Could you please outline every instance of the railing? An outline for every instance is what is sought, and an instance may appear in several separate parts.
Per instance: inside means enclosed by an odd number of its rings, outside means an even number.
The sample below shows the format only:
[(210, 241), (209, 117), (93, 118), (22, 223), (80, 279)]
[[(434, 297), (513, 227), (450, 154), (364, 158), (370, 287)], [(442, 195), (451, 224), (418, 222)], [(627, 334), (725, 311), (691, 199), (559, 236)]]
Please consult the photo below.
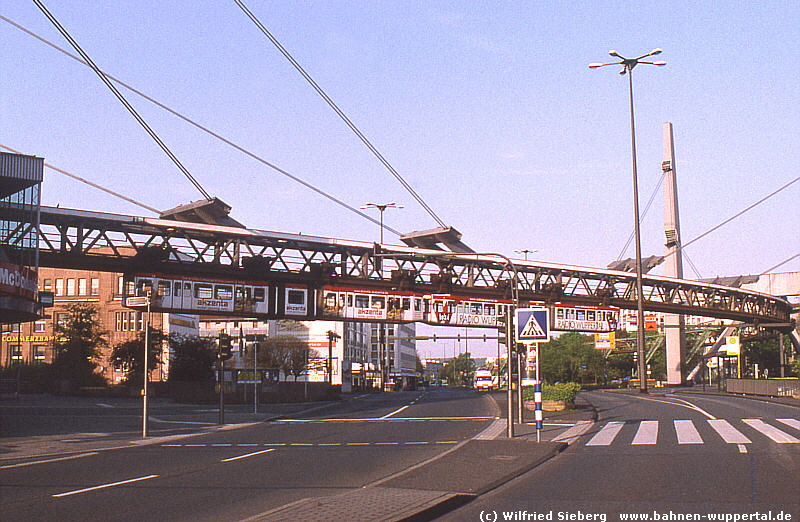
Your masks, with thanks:
[(800, 379), (796, 378), (783, 378), (779, 379), (726, 379), (726, 392), (733, 393), (782, 397), (800, 396)]

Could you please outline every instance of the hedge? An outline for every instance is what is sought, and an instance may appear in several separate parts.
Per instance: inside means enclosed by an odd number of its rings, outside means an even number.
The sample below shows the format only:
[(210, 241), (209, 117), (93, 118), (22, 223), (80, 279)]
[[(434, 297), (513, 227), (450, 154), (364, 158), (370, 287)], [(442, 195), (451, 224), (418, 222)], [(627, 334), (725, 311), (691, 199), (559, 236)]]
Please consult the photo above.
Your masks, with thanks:
[[(556, 400), (560, 401), (573, 402), (577, 393), (581, 388), (580, 384), (572, 382), (567, 383), (559, 383), (552, 385), (546, 383), (542, 385), (542, 400)], [(534, 388), (530, 386), (523, 387), (523, 401), (534, 401)]]

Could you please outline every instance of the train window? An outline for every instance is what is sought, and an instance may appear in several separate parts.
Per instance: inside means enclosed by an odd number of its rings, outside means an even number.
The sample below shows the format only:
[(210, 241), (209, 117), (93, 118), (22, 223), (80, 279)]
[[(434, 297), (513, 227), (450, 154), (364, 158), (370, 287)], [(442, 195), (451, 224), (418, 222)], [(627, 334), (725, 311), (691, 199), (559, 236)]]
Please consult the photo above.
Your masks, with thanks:
[(195, 298), (202, 299), (211, 299), (213, 296), (213, 287), (211, 284), (207, 284), (195, 283), (194, 294)]
[(164, 296), (171, 296), (171, 286), (169, 281), (159, 280), (158, 285), (157, 295)]
[(491, 304), (485, 304), (484, 307), (484, 314), (487, 315), (495, 315), (495, 305)]
[(422, 308), (422, 303), (421, 299), (416, 298), (412, 301), (414, 301), (414, 311), (416, 312), (420, 312)]
[(240, 300), (251, 301), (251, 287), (236, 286), (235, 291), (236, 299)]
[(181, 297), (182, 293), (182, 286), (181, 282), (175, 282), (174, 285), (174, 295), (177, 297)]
[(559, 319), (564, 319), (565, 311), (563, 308), (556, 308), (556, 318)]
[(305, 298), (306, 294), (304, 290), (294, 289), (287, 289), (287, 303), (295, 305), (301, 305), (305, 304)]
[(215, 299), (223, 299), (228, 300), (232, 298), (233, 294), (233, 287), (229, 285), (216, 285), (215, 290)]
[(402, 303), (402, 309), (406, 311), (407, 311), (411, 309), (411, 299), (409, 298), (403, 298)]
[(471, 313), (474, 314), (480, 315), (483, 313), (482, 306), (482, 305), (478, 303), (474, 303), (472, 304), (471, 305)]
[(349, 307), (353, 307), (353, 294), (347, 294), (347, 306)]
[(587, 320), (592, 321), (596, 320), (595, 319), (595, 311), (591, 310), (590, 310), (586, 312), (586, 316)]
[(398, 298), (388, 298), (387, 300), (388, 304), (388, 308), (391, 310), (400, 310), (401, 308), (401, 300)]
[(369, 296), (363, 295), (355, 295), (355, 307), (358, 308), (369, 308)]
[(253, 290), (253, 295), (254, 301), (259, 302), (264, 302), (265, 300), (265, 288), (261, 287), (255, 287)]
[(576, 316), (577, 320), (581, 321), (586, 320), (586, 311), (584, 310), (577, 310), (576, 312)]
[(152, 293), (153, 285), (151, 280), (147, 279), (140, 279), (137, 283), (137, 289), (138, 289), (137, 293), (140, 295), (146, 295)]
[(385, 306), (385, 301), (384, 297), (380, 296), (373, 296), (372, 299), (372, 308), (379, 309), (383, 309)]

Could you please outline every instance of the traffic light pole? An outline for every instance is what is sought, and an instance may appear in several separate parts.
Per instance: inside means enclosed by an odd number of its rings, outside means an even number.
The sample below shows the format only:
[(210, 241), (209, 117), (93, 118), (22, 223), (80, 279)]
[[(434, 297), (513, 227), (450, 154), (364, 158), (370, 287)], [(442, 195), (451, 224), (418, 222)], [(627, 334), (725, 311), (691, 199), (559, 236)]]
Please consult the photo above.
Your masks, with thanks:
[(144, 359), (143, 380), (142, 397), (143, 395), (142, 412), (142, 438), (146, 438), (148, 435), (148, 379), (149, 375), (148, 368), (149, 337), (150, 325), (150, 303), (151, 297), (148, 291), (147, 302), (146, 319), (144, 341)]
[(220, 351), (217, 355), (218, 373), (219, 399), (219, 414), (218, 425), (225, 425), (224, 414), (224, 378), (223, 361)]

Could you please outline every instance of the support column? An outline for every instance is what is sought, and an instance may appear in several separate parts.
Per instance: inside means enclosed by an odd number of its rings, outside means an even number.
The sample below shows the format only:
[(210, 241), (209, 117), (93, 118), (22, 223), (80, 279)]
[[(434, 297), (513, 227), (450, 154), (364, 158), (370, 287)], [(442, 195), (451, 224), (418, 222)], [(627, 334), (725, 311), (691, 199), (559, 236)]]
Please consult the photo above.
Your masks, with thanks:
[[(682, 255), (679, 248), (681, 243), (678, 205), (677, 184), (675, 169), (673, 131), (671, 122), (665, 122), (663, 128), (663, 155), (662, 170), (665, 176), (664, 185), (665, 276), (669, 277), (683, 278)], [(664, 319), (666, 342), (666, 361), (667, 385), (678, 386), (684, 383), (685, 377), (685, 321), (683, 315), (673, 314), (665, 314)]]

